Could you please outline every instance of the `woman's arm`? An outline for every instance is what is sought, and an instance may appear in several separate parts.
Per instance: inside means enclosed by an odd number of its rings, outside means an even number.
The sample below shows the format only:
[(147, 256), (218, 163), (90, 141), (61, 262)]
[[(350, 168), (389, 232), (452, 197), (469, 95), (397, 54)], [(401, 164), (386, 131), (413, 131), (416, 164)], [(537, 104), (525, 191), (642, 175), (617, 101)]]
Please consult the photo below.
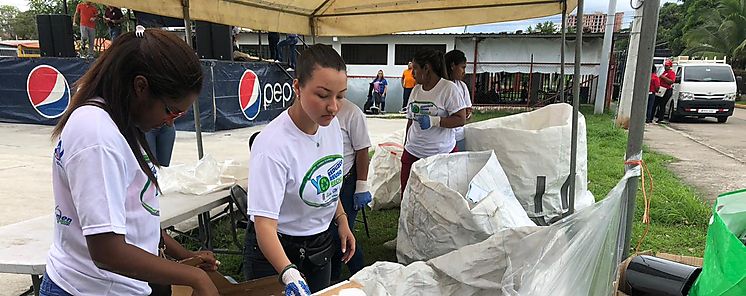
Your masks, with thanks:
[(182, 264), (156, 256), (126, 242), (123, 235), (110, 232), (86, 236), (86, 240), (91, 258), (97, 267), (132, 278), (148, 282), (163, 284), (172, 284), (190, 286), (200, 295), (218, 295), (217, 290), (207, 274), (202, 269)]
[(446, 117), (442, 117), (440, 120), (440, 127), (449, 128), (453, 128), (460, 127), (464, 125), (466, 121), (466, 112), (467, 112), (466, 108), (464, 108), (455, 113), (450, 116)]
[(277, 272), (281, 273), (285, 267), (291, 264), (279, 240), (277, 233), (277, 220), (259, 216), (254, 216), (255, 220), (254, 225), (259, 246), (266, 259), (270, 262)]
[(357, 180), (368, 180), (368, 172), (370, 159), (369, 158), (369, 147), (367, 147), (356, 151), (355, 159), (355, 163)]

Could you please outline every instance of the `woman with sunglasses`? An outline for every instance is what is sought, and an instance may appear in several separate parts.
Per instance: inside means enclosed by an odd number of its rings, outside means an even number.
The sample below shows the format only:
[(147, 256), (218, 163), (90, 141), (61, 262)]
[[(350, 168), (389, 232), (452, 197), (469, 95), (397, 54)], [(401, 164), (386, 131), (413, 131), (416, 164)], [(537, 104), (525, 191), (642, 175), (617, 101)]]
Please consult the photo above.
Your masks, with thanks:
[(252, 147), (249, 165), (250, 169), (248, 211), (252, 221), (247, 230), (244, 252), (244, 274), (248, 280), (279, 274), (280, 281), (286, 285), (286, 296), (305, 296), (325, 288), (330, 285), (331, 259), (337, 249), (333, 247), (333, 230), (338, 232), (343, 255), (341, 260), (348, 262), (355, 252), (355, 239), (349, 227), (345, 212), (339, 198), (344, 176), (343, 167), (343, 140), (339, 121), (336, 117), (341, 101), (346, 97), (347, 85), (346, 65), (339, 55), (331, 46), (316, 44), (303, 51), (299, 58), (293, 87), (296, 97), (291, 107), (268, 124), (256, 138)]
[(145, 141), (144, 132), (168, 124), (185, 111), (197, 98), (202, 86), (202, 69), (194, 52), (183, 40), (169, 32), (138, 27), (137, 33), (124, 33), (100, 56), (76, 84), (78, 90), (52, 133), (56, 142), (52, 173), (55, 208), (54, 235), (41, 288), (41, 295), (150, 295), (152, 291), (148, 283), (165, 285), (178, 284), (192, 287), (197, 295), (218, 295), (217, 290), (204, 270), (175, 262), (159, 256), (159, 249), (175, 260), (199, 256), (207, 263), (202, 268), (214, 271), (217, 262), (211, 252), (190, 252), (160, 230), (157, 172), (152, 153)]

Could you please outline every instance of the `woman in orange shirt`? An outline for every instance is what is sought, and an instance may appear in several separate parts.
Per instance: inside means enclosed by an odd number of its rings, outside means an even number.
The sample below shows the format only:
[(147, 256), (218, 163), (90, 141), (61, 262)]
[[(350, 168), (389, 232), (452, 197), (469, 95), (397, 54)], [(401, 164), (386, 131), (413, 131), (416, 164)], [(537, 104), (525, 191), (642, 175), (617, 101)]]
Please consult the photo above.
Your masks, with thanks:
[(403, 91), (402, 108), (400, 113), (406, 113), (406, 109), (409, 98), (413, 88), (417, 84), (413, 74), (412, 67), (412, 62), (408, 62), (408, 68), (403, 72), (401, 80)]

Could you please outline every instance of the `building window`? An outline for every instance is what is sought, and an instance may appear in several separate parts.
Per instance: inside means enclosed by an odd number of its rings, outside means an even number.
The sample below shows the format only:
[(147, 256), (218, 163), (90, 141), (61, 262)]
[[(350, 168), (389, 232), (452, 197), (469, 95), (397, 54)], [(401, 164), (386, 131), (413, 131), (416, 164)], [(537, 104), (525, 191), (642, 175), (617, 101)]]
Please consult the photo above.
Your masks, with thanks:
[(346, 64), (357, 65), (387, 65), (388, 53), (388, 44), (341, 44), (341, 55)]
[(446, 51), (446, 44), (395, 44), (395, 65), (406, 65), (414, 56), (418, 51), (425, 49), (431, 49), (445, 53)]

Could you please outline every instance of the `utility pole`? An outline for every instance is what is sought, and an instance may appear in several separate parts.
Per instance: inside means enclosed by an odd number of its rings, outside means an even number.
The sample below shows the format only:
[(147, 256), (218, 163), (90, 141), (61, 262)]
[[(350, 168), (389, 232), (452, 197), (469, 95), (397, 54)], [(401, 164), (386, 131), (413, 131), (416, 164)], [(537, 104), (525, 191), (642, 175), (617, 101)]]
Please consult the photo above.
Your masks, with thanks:
[[(616, 125), (628, 128), (630, 119), (633, 85), (635, 80), (637, 63), (633, 62), (637, 60), (640, 38), (641, 27), (643, 16), (643, 9), (640, 0), (633, 0), (639, 8), (635, 10), (635, 14), (631, 30), (630, 31), (629, 47), (627, 55), (627, 62), (625, 66), (624, 77), (620, 98), (616, 120)], [(643, 71), (647, 78), (648, 70), (647, 69)]]
[(608, 71), (610, 60), (611, 47), (614, 31), (616, 8), (616, 0), (610, 0), (606, 20), (606, 25), (602, 50), (600, 70), (597, 89), (595, 99), (594, 114), (599, 114), (603, 113), (605, 104), (606, 90), (608, 75)]

